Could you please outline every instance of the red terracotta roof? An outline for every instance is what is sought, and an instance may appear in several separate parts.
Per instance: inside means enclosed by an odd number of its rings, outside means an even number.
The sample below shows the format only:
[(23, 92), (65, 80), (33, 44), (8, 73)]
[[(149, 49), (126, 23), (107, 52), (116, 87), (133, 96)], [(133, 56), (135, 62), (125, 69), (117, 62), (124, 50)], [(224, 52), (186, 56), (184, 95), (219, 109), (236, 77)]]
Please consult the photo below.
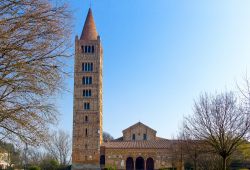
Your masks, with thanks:
[(104, 148), (128, 149), (161, 149), (166, 149), (170, 148), (171, 144), (171, 140), (150, 140), (146, 141), (112, 141), (103, 143), (102, 146), (106, 147)]
[(98, 33), (97, 33), (95, 24), (94, 19), (93, 17), (91, 8), (90, 7), (85, 21), (85, 22), (82, 32), (80, 39), (83, 40), (97, 40)]
[[(119, 138), (112, 140), (115, 141), (124, 141), (123, 138), (124, 137), (119, 137)], [(166, 138), (158, 137), (156, 137), (156, 140), (168, 140)]]

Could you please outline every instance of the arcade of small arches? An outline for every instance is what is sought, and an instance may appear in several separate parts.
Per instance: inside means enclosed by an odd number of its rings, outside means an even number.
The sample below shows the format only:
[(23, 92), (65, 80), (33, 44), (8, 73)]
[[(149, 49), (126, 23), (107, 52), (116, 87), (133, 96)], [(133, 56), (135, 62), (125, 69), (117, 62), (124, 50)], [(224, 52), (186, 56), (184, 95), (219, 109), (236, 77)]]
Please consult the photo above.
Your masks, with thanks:
[[(142, 157), (140, 156), (134, 159), (132, 157), (128, 157), (126, 160), (126, 170), (154, 170), (154, 162), (153, 158), (149, 157), (145, 159)], [(105, 165), (105, 156), (103, 155), (101, 155), (100, 159), (100, 163), (101, 165)]]
[(153, 158), (150, 157), (145, 160), (144, 159), (144, 158), (140, 156), (138, 157), (134, 160), (132, 157), (128, 157), (126, 160), (126, 170), (154, 170), (154, 162)]

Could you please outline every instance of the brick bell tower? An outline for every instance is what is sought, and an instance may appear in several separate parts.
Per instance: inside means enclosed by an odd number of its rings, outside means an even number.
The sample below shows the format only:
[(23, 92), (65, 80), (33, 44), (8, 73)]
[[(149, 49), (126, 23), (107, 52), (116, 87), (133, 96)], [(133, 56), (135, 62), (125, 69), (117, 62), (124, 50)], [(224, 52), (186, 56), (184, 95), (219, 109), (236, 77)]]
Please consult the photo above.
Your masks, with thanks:
[(72, 170), (93, 170), (100, 169), (99, 161), (100, 159), (100, 146), (102, 142), (102, 65), (103, 61), (102, 48), (101, 44), (100, 37), (97, 32), (94, 20), (91, 9), (89, 9), (82, 32), (81, 37), (76, 36), (75, 43), (75, 52), (74, 75), (74, 95), (73, 118), (73, 131), (72, 164)]

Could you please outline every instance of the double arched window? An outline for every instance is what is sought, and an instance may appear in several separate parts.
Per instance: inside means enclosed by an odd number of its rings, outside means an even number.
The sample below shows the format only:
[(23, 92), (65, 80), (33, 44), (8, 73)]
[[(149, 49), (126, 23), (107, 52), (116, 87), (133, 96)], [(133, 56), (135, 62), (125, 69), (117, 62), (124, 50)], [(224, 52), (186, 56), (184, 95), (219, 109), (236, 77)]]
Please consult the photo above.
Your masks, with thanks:
[(90, 110), (90, 103), (86, 102), (84, 104), (84, 110)]

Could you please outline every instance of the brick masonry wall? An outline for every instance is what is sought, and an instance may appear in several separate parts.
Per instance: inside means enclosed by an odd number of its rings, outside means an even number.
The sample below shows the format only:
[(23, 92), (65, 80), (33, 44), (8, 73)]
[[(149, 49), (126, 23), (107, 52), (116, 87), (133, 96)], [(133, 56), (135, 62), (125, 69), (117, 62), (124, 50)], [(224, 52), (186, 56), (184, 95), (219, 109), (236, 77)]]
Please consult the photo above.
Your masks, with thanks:
[(146, 160), (151, 157), (154, 161), (154, 169), (176, 167), (177, 169), (178, 170), (182, 170), (183, 166), (178, 161), (174, 160), (173, 161), (173, 156), (169, 151), (168, 149), (117, 149), (105, 148), (105, 151), (104, 150), (101, 152), (105, 152), (105, 158), (105, 162), (106, 166), (114, 166), (118, 169), (126, 169), (126, 161), (128, 157), (132, 157), (134, 162), (134, 166), (135, 166), (136, 158), (141, 157), (144, 159), (144, 163), (146, 168)]
[(132, 140), (132, 137), (134, 133), (135, 135), (135, 140), (143, 140), (143, 137), (145, 133), (147, 136), (147, 140), (156, 140), (156, 131), (155, 131), (150, 128), (149, 128), (146, 126), (139, 124), (135, 126), (130, 128), (123, 131), (123, 140), (128, 141)]
[[(80, 168), (84, 165), (91, 167), (91, 165), (95, 166), (99, 166), (100, 154), (100, 147), (102, 140), (102, 49), (101, 44), (99, 36), (97, 40), (86, 41), (76, 38), (75, 45), (75, 49), (74, 84), (74, 100), (73, 123), (73, 138), (72, 161), (73, 165), (78, 165)], [(82, 63), (86, 62), (93, 63), (93, 71), (89, 72), (84, 72), (82, 69)], [(93, 45), (95, 49), (95, 53), (83, 53), (81, 47), (86, 45)], [(82, 80), (83, 76), (92, 76), (92, 84), (88, 85), (82, 84)], [(91, 97), (83, 97), (83, 89), (91, 89)], [(84, 102), (90, 103), (90, 110), (84, 110)], [(89, 120), (85, 121), (85, 116), (87, 116)], [(86, 128), (87, 130), (87, 136), (86, 133)]]

